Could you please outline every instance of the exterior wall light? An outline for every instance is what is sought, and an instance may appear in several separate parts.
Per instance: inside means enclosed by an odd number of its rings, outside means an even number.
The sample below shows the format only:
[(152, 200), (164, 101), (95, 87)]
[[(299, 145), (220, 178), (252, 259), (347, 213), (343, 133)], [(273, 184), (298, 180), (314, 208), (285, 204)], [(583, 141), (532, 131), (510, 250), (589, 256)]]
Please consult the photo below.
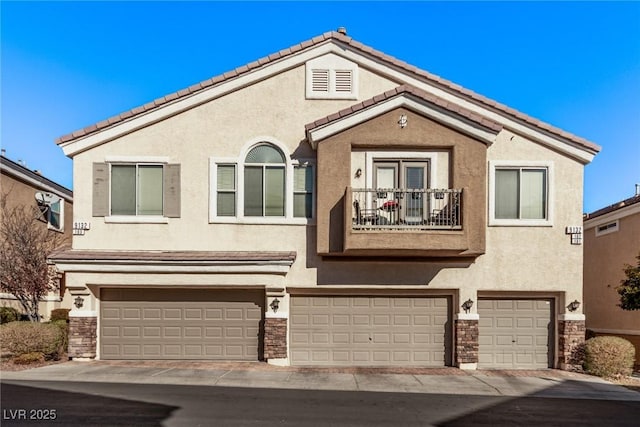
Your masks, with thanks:
[(355, 173), (355, 177), (358, 178), (360, 178), (362, 174), (362, 169), (360, 168), (358, 168)]
[(84, 300), (82, 297), (78, 296), (74, 299), (74, 304), (78, 309), (82, 307), (83, 305)]
[(569, 311), (574, 312), (579, 309), (580, 303), (578, 300), (574, 300), (573, 302), (569, 303), (569, 305), (567, 307)]
[(464, 309), (465, 313), (469, 313), (473, 305), (473, 301), (470, 299), (467, 300), (460, 306)]
[(275, 298), (271, 303), (269, 306), (271, 307), (274, 313), (275, 313), (278, 311), (279, 307), (279, 302), (278, 298)]

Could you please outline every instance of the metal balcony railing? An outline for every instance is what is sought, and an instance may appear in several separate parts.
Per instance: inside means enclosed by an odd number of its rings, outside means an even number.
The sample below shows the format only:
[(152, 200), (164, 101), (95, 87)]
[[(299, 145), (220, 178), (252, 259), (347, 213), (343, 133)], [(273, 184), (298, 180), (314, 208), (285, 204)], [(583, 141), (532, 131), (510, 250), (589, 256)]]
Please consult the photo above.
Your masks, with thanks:
[(357, 230), (424, 230), (445, 229), (452, 230), (462, 229), (461, 207), (462, 201), (462, 189), (380, 189), (352, 189), (352, 229)]

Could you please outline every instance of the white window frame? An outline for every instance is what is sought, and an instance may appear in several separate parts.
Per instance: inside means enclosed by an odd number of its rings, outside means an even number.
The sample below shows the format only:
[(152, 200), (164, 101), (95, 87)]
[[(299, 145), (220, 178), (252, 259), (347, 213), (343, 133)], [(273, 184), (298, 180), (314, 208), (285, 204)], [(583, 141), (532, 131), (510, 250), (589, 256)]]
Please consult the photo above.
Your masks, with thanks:
[[(164, 216), (164, 208), (162, 215), (111, 215), (111, 197), (112, 175), (112, 165), (150, 165), (163, 166), (169, 163), (169, 157), (151, 156), (108, 156), (104, 159), (108, 166), (109, 172), (109, 187), (108, 191), (109, 203), (109, 215), (105, 217), (105, 223), (158, 223), (163, 224), (169, 222), (167, 217)], [(137, 183), (137, 175), (136, 177), (136, 185)], [(163, 175), (164, 178), (164, 170)]]
[(422, 161), (429, 162), (429, 184), (431, 188), (449, 188), (448, 183), (440, 183), (437, 178), (438, 164), (437, 160), (438, 152), (397, 151), (365, 151), (365, 162), (366, 168), (364, 172), (365, 178), (365, 188), (374, 188), (374, 163), (389, 160), (418, 161)]
[[(619, 230), (619, 221), (617, 218), (616, 220), (605, 222), (601, 224), (595, 226), (595, 236), (598, 237), (609, 234), (620, 231)], [(600, 228), (604, 226), (608, 227), (607, 229), (601, 231)], [(613, 225), (610, 228), (608, 226)]]
[[(316, 207), (316, 166), (315, 159), (291, 159), (287, 147), (279, 141), (271, 137), (260, 137), (250, 140), (241, 150), (238, 157), (209, 157), (209, 223), (246, 224), (276, 224), (307, 225), (315, 223)], [(249, 151), (256, 146), (261, 144), (269, 144), (280, 150), (284, 154), (285, 160), (285, 215), (281, 217), (269, 216), (244, 216), (244, 162)], [(304, 163), (313, 168), (314, 177), (312, 203), (312, 218), (294, 217), (293, 206), (294, 182), (294, 167)], [(217, 165), (236, 165), (236, 216), (218, 216), (217, 211)]]
[(60, 227), (56, 227), (51, 224), (51, 218), (50, 220), (52, 209), (51, 205), (47, 206), (47, 213), (46, 211), (47, 219), (47, 228), (50, 230), (62, 233), (64, 233), (64, 211), (65, 199), (60, 196), (60, 200), (56, 203), (59, 203), (60, 209), (59, 215), (60, 215), (59, 221)]
[[(519, 226), (548, 227), (553, 226), (554, 210), (555, 203), (554, 196), (554, 163), (551, 161), (527, 161), (495, 160), (489, 162), (488, 197), (489, 216), (488, 219), (490, 226)], [(496, 179), (495, 175), (496, 169), (504, 169), (512, 168), (515, 169), (519, 168), (546, 169), (547, 174), (546, 178), (547, 184), (546, 219), (499, 219), (495, 218), (495, 189)]]
[[(307, 61), (305, 65), (306, 75), (306, 87), (305, 91), (306, 99), (339, 99), (358, 100), (358, 84), (359, 80), (358, 75), (358, 64), (337, 55), (331, 53), (320, 57)], [(313, 91), (312, 86), (312, 76), (314, 70), (327, 70), (329, 73), (328, 91)], [(351, 71), (351, 92), (340, 92), (336, 91), (336, 71)]]

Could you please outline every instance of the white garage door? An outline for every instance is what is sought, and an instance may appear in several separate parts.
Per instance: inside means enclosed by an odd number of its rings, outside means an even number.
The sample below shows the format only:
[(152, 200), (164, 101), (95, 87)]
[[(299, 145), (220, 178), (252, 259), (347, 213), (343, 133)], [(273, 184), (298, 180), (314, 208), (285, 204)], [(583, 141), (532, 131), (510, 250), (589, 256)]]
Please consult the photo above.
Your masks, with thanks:
[(479, 368), (526, 369), (538, 369), (553, 367), (553, 324), (552, 320), (553, 306), (552, 300), (548, 299), (479, 299), (478, 303), (479, 323)]
[(259, 360), (260, 328), (264, 293), (257, 290), (229, 291), (211, 290), (109, 289), (101, 289), (100, 344), (100, 358), (105, 359), (191, 359), (214, 360)]
[(296, 365), (367, 366), (443, 366), (450, 363), (450, 303), (448, 297), (371, 297), (339, 296), (293, 296), (291, 300), (290, 319), (291, 364)]

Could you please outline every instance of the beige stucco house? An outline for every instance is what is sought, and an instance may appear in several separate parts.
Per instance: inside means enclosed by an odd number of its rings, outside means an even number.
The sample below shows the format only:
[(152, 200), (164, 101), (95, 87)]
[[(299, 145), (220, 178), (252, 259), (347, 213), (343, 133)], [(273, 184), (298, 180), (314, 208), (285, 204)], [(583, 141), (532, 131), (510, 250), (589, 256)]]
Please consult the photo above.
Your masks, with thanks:
[(632, 342), (636, 349), (636, 364), (640, 366), (640, 313), (636, 311), (625, 311), (619, 307), (620, 301), (616, 288), (626, 277), (624, 270), (626, 265), (636, 266), (638, 262), (637, 257), (640, 253), (640, 192), (636, 187), (636, 194), (632, 197), (585, 215), (584, 222), (584, 306), (587, 330), (590, 335), (608, 335), (619, 336)]
[(56, 142), (73, 159), (76, 201), (74, 220), (87, 230), (73, 239), (73, 248), (52, 257), (58, 269), (66, 275), (67, 301), (73, 301), (70, 353), (74, 358), (147, 359), (265, 360), (273, 364), (351, 366), (458, 366), (464, 368), (533, 368), (564, 367), (574, 345), (584, 339), (584, 314), (566, 308), (572, 300), (582, 301), (582, 246), (577, 245), (581, 223), (583, 169), (600, 147), (361, 44), (341, 31), (327, 33), (63, 137)]
[[(5, 203), (6, 212), (10, 212), (14, 209), (24, 209), (24, 214), (31, 213), (39, 220), (37, 224), (53, 233), (60, 233), (62, 244), (71, 243), (73, 211), (73, 195), (72, 191), (57, 183), (43, 176), (39, 171), (30, 169), (23, 163), (14, 161), (6, 157), (3, 149), (0, 159), (0, 193), (1, 203)], [(44, 320), (48, 318), (52, 309), (59, 308), (61, 304), (64, 284), (58, 281), (58, 276), (52, 268), (51, 278), (56, 284), (58, 288), (48, 294), (39, 305), (39, 313)], [(0, 292), (0, 306), (7, 306), (15, 308), (21, 312), (24, 311), (14, 295), (4, 292)], [(4, 210), (0, 208), (0, 217), (4, 214)]]

